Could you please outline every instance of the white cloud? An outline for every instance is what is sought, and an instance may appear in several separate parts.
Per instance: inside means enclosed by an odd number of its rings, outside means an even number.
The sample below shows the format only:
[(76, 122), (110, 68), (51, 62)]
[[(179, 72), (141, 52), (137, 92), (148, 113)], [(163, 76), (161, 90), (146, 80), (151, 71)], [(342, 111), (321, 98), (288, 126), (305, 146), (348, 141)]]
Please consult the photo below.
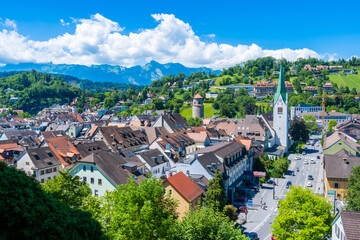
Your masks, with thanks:
[[(123, 28), (117, 23), (106, 18), (99, 14), (95, 14), (88, 19), (72, 19), (76, 26), (75, 33), (67, 33), (45, 41), (34, 41), (22, 35), (16, 31), (16, 24), (14, 30), (3, 29), (0, 33), (0, 62), (10, 63), (27, 62), (46, 62), (89, 65), (96, 64), (110, 64), (126, 66), (142, 65), (153, 59), (162, 63), (177, 62), (190, 67), (206, 66), (215, 69), (222, 69), (248, 60), (266, 56), (272, 56), (276, 58), (285, 58), (289, 60), (295, 60), (300, 57), (306, 58), (311, 57), (322, 58), (323, 56), (308, 48), (293, 50), (288, 48), (275, 50), (263, 49), (256, 44), (235, 46), (213, 42), (209, 43), (203, 41), (195, 34), (190, 25), (170, 14), (153, 14), (152, 17), (159, 23), (154, 29), (142, 29), (137, 32), (132, 32), (127, 35), (122, 34)], [(62, 18), (60, 22), (64, 25), (69, 25)], [(215, 34), (209, 34), (208, 37), (215, 37)]]
[(204, 36), (210, 38), (215, 38), (217, 36), (214, 34), (208, 34)]
[(14, 20), (11, 20), (7, 18), (4, 21), (1, 17), (0, 20), (0, 26), (4, 26), (6, 28), (11, 28), (15, 30), (17, 29), (17, 26)]
[(64, 26), (68, 26), (71, 24), (67, 22), (66, 22), (62, 19), (60, 19), (61, 25)]

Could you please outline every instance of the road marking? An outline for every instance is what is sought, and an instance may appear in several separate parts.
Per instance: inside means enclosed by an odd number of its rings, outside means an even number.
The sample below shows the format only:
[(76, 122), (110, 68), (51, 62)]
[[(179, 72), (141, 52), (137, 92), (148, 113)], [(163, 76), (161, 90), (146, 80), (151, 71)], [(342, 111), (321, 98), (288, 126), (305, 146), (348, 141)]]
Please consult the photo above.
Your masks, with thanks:
[(255, 228), (250, 232), (255, 232), (263, 226), (271, 216), (271, 213), (274, 209), (274, 207), (271, 208), (269, 213), (261, 223), (262, 224), (260, 224)]

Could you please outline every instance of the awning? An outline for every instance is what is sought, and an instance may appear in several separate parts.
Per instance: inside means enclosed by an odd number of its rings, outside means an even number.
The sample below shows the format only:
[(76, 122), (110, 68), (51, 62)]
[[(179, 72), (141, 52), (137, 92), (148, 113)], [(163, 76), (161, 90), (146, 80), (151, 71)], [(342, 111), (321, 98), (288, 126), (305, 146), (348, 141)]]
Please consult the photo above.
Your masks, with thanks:
[(248, 176), (261, 177), (266, 177), (266, 172), (255, 171), (251, 172), (253, 171), (245, 171), (244, 174)]

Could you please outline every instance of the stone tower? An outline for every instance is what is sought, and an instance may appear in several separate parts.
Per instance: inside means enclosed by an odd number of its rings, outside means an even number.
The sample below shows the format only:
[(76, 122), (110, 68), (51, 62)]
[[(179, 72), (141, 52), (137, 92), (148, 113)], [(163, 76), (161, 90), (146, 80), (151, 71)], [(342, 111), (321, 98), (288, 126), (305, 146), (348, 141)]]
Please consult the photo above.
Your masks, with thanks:
[(276, 144), (280, 146), (284, 146), (287, 152), (288, 144), (289, 119), (288, 110), (288, 95), (285, 83), (284, 72), (282, 65), (280, 68), (280, 74), (276, 92), (274, 96), (273, 119), (273, 126), (275, 133)]
[(200, 94), (196, 94), (193, 99), (192, 112), (192, 117), (195, 118), (195, 117), (202, 118), (204, 117), (204, 111), (203, 98)]

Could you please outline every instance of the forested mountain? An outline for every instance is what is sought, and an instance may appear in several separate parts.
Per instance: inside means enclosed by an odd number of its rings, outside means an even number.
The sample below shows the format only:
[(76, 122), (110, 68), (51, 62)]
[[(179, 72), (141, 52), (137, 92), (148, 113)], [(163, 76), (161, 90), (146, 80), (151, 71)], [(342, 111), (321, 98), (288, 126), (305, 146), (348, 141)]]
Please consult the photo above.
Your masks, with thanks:
[(50, 74), (37, 72), (34, 69), (33, 71), (6, 77), (0, 78), (0, 103), (1, 107), (10, 107), (13, 109), (19, 109), (33, 114), (45, 107), (48, 107), (55, 103), (61, 104), (70, 103), (76, 97), (86, 94), (86, 92), (76, 87), (71, 86), (63, 81), (63, 79), (59, 76), (51, 76)]
[(30, 70), (34, 69), (37, 71), (49, 73), (61, 74), (74, 76), (81, 79), (88, 79), (95, 82), (106, 82), (127, 83), (131, 83), (139, 85), (149, 85), (152, 81), (171, 74), (178, 74), (180, 71), (186, 75), (192, 74), (190, 73), (202, 71), (209, 72), (219, 73), (222, 71), (214, 71), (208, 68), (203, 67), (201, 68), (189, 68), (177, 63), (173, 63), (161, 64), (155, 61), (151, 61), (151, 62), (142, 66), (136, 66), (128, 68), (122, 66), (100, 65), (85, 66), (83, 65), (56, 64), (48, 63), (43, 64), (31, 63), (10, 64), (0, 67), (0, 71), (11, 71)]

